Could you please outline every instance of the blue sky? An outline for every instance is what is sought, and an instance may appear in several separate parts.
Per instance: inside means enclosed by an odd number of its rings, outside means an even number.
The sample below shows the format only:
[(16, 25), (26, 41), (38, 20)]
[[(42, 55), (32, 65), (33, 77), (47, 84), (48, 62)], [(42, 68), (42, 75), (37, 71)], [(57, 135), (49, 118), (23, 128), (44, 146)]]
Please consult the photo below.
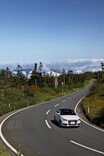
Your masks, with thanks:
[(104, 0), (0, 0), (0, 63), (14, 63), (18, 62), (23, 63), (28, 63), (40, 61), (52, 61), (70, 59), (100, 58), (104, 58)]

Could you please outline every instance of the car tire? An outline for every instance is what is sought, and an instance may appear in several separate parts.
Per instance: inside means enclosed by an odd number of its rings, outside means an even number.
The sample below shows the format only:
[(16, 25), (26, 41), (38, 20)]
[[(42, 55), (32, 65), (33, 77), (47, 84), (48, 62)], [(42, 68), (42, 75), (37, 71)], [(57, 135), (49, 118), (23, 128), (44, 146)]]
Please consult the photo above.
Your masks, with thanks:
[(59, 127), (62, 127), (62, 124), (60, 119), (59, 122)]
[(56, 119), (54, 115), (54, 121), (56, 124)]

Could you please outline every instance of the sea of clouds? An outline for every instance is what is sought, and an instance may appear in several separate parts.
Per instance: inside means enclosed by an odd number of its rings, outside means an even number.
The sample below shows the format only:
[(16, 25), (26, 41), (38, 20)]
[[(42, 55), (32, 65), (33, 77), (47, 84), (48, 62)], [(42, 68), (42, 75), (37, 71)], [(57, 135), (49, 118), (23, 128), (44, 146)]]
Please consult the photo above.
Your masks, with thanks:
[(81, 73), (89, 71), (93, 72), (100, 71), (101, 71), (101, 63), (104, 62), (104, 59), (83, 59), (73, 60), (67, 59), (69, 60), (57, 61), (49, 62), (45, 63), (44, 68), (44, 69), (48, 71), (49, 70), (51, 69), (52, 71), (56, 71), (60, 73), (61, 72), (62, 72), (64, 68), (66, 72), (70, 70), (71, 70), (75, 73)]
[[(101, 71), (102, 69), (101, 70), (101, 65), (102, 61), (104, 64), (104, 59), (80, 59), (76, 60), (66, 59), (68, 60), (54, 61), (50, 61), (52, 62), (47, 61), (42, 62), (43, 66), (42, 71), (48, 72), (47, 73), (51, 71), (57, 73), (62, 73), (63, 71), (64, 68), (66, 72), (70, 70), (71, 70), (75, 73), (81, 73), (89, 71), (93, 72), (97, 71)], [(18, 63), (12, 64), (0, 64), (0, 69), (6, 69), (4, 68), (9, 67), (10, 70), (14, 72), (15, 70), (16, 72), (18, 64), (21, 65), (24, 72), (27, 71), (25, 72), (31, 73), (31, 72), (34, 68), (34, 64), (37, 63), (39, 67), (39, 63), (41, 62), (35, 62), (33, 63), (27, 63), (23, 64)]]

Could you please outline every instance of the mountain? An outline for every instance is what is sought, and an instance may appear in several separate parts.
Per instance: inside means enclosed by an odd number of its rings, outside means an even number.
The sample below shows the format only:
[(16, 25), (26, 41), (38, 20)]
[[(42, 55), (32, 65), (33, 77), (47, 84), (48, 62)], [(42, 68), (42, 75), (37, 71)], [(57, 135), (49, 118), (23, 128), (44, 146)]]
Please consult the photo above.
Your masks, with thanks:
[[(101, 71), (101, 63), (104, 62), (104, 59), (83, 59), (75, 60), (67, 59), (69, 60), (58, 61), (46, 62), (42, 62), (43, 66), (42, 70), (43, 72), (45, 71), (48, 75), (49, 73), (49, 76), (51, 71), (51, 74), (55, 75), (57, 74), (55, 73), (60, 74), (63, 72), (63, 68), (64, 69), (66, 73), (70, 70), (71, 70), (75, 73), (81, 73), (89, 71), (93, 72), (97, 71)], [(24, 73), (28, 75), (31, 75), (31, 73), (34, 68), (34, 65), (35, 61), (34, 63), (26, 64), (27, 63), (23, 64), (20, 64), (22, 67)], [(9, 64), (3, 65), (4, 64), (0, 65), (0, 69), (6, 69), (4, 68), (9, 67), (11, 71), (15, 73), (17, 70), (17, 68), (18, 64)], [(38, 63), (37, 63), (38, 65), (40, 64)]]

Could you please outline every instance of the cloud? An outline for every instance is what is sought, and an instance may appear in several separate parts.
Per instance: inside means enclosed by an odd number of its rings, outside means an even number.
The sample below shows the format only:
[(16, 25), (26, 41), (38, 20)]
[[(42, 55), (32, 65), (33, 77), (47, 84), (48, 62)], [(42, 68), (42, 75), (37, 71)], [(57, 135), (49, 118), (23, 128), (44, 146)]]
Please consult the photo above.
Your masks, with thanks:
[(80, 73), (88, 71), (92, 71), (93, 72), (97, 71), (101, 71), (101, 62), (104, 62), (104, 59), (86, 59), (72, 60), (68, 59), (68, 60), (53, 62), (51, 62), (44, 65), (49, 67), (47, 68), (50, 68), (52, 70), (59, 70), (57, 71), (61, 72), (63, 71), (63, 67), (66, 71), (71, 70), (76, 73)]
[[(62, 73), (63, 71), (64, 68), (66, 72), (70, 70), (71, 70), (75, 73), (81, 73), (89, 71), (93, 72), (100, 71), (101, 71), (101, 62), (104, 62), (104, 59), (82, 59), (74, 60), (68, 59), (66, 60), (60, 61), (46, 62), (42, 62), (43, 66), (43, 70), (41, 71), (45, 72), (44, 71), (48, 73), (50, 71), (56, 72), (58, 73)], [(32, 64), (23, 64), (21, 65), (24, 71), (27, 71), (28, 73), (33, 70), (34, 66), (34, 63), (30, 63)], [(0, 65), (0, 69), (8, 67), (13, 71), (15, 70), (16, 72), (17, 64), (13, 65), (15, 64), (11, 64), (9, 65)]]

